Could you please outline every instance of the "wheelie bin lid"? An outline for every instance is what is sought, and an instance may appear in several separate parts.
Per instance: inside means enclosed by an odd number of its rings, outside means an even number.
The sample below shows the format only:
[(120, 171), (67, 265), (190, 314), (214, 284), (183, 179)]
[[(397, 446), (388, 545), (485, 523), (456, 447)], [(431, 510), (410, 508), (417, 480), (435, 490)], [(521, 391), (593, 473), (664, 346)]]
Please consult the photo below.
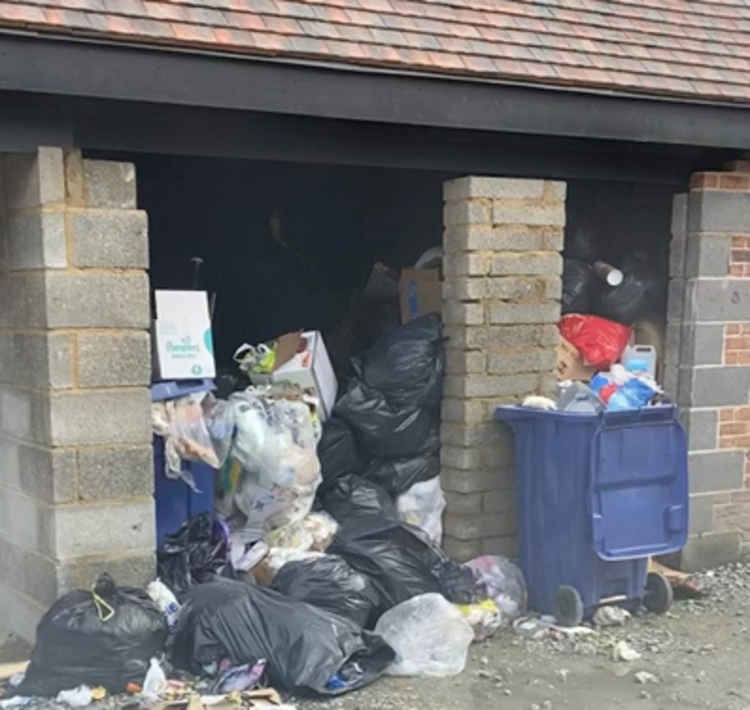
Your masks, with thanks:
[[(661, 405), (635, 410), (591, 414), (550, 411), (514, 406), (499, 407), (495, 411), (495, 418), (514, 426), (530, 426), (533, 437), (537, 431), (535, 424), (544, 421), (566, 422), (590, 430), (590, 459), (584, 498), (581, 502), (591, 519), (592, 542), (596, 555), (604, 560), (634, 559), (678, 551), (686, 543), (688, 528), (688, 487), (686, 434), (678, 419), (678, 409), (672, 405)], [(563, 427), (559, 429), (561, 438), (559, 452), (546, 446), (534, 448), (537, 456), (563, 455), (570, 430)]]
[(177, 380), (168, 380), (152, 383), (150, 390), (151, 397), (151, 401), (155, 402), (168, 400), (199, 392), (208, 392), (216, 389), (213, 379), (205, 378), (203, 379)]

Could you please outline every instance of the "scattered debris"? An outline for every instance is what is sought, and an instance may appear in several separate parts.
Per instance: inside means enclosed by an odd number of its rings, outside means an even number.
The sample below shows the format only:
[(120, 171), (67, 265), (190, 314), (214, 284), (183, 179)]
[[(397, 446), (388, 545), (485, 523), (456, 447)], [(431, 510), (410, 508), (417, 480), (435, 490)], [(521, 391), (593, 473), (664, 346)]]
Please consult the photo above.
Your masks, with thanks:
[(552, 633), (563, 636), (571, 637), (591, 635), (596, 633), (593, 629), (587, 626), (577, 626), (569, 627), (557, 625), (555, 617), (547, 616), (536, 617), (534, 616), (527, 616), (518, 618), (513, 624), (513, 628), (516, 633), (530, 637), (535, 640), (539, 640), (548, 636)]
[(627, 609), (616, 606), (602, 606), (597, 610), (592, 619), (593, 623), (598, 627), (621, 626), (625, 624), (625, 622), (631, 618), (631, 614)]
[(555, 672), (556, 676), (560, 678), (560, 680), (564, 683), (566, 683), (568, 678), (570, 674), (570, 670), (565, 668), (561, 669), (560, 669)]
[(614, 661), (624, 661), (628, 662), (641, 659), (641, 654), (634, 649), (625, 641), (623, 640), (617, 642), (613, 648), (612, 655)]
[(634, 674), (634, 678), (637, 683), (644, 685), (650, 683), (658, 683), (659, 681), (658, 677), (650, 672), (644, 671), (640, 671)]

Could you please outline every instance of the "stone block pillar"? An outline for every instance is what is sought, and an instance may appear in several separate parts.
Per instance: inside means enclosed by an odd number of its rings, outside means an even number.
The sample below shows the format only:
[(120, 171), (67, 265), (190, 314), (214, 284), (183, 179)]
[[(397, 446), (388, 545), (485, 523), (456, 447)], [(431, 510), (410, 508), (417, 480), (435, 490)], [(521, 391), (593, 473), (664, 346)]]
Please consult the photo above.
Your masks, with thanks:
[(530, 394), (554, 395), (556, 386), (554, 375), (560, 306), (566, 184), (541, 180), (465, 177), (444, 184), (444, 263), (443, 310), (446, 337), (446, 373), (442, 411), (442, 484), (448, 500), (444, 524), (444, 546), (449, 554), (462, 561), (481, 554), (515, 555), (517, 519), (510, 431), (493, 419), (495, 406), (518, 402)]
[(735, 560), (750, 553), (750, 343), (750, 172), (742, 172), (743, 164), (731, 164), (727, 172), (698, 173), (692, 176), (689, 193), (675, 196), (671, 248), (667, 336), (664, 381), (665, 389), (679, 403), (689, 435), (689, 468), (691, 499), (690, 539), (681, 556), (681, 565), (689, 570)]
[(153, 575), (155, 542), (149, 404), (150, 367), (148, 254), (146, 214), (136, 209), (135, 174), (132, 164), (82, 160), (80, 153), (45, 147), (32, 154), (0, 154), (0, 450), (0, 604), (4, 619), (17, 633), (32, 639), (37, 619), (58, 596), (72, 588), (90, 586), (99, 572), (109, 570), (120, 583), (142, 583)]

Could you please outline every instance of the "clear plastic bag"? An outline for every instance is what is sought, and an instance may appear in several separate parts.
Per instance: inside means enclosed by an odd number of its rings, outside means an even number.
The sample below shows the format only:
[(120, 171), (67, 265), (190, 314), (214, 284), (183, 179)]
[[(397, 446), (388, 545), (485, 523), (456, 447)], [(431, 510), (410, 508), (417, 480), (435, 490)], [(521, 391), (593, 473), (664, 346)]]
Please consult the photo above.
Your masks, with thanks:
[(381, 636), (396, 653), (396, 659), (386, 670), (387, 675), (419, 675), (441, 677), (457, 675), (464, 670), (469, 646), (474, 638), (474, 632), (460, 612), (440, 594), (430, 593), (417, 596), (394, 607), (381, 616), (376, 625), (374, 633)]
[(204, 408), (212, 407), (216, 401), (210, 393), (200, 392), (191, 394), (172, 400), (152, 403), (152, 427), (155, 434), (164, 438), (165, 460), (165, 476), (175, 479), (181, 478), (194, 490), (198, 491), (193, 476), (189, 471), (183, 470), (182, 461), (202, 461), (213, 468), (220, 468), (221, 462), (208, 428)]
[(257, 531), (261, 537), (265, 532), (299, 522), (309, 514), (317, 488), (321, 481), (320, 466), (316, 451), (317, 436), (308, 406), (304, 402), (268, 398), (245, 392), (233, 394), (229, 401), (233, 405), (236, 430), (232, 455), (242, 466), (243, 472), (234, 495), (235, 504), (247, 518), (247, 527)]
[(267, 533), (264, 538), (264, 542), (272, 548), (291, 548), (303, 551), (311, 549), (314, 541), (312, 535), (305, 526), (303, 521), (297, 521), (288, 525), (273, 530)]
[(312, 537), (313, 542), (310, 549), (317, 551), (324, 551), (330, 545), (338, 530), (339, 526), (335, 519), (327, 513), (323, 511), (319, 511), (308, 515), (303, 522), (306, 530)]
[(414, 484), (408, 491), (397, 498), (397, 509), (401, 520), (422, 529), (436, 544), (440, 545), (442, 537), (442, 514), (446, 504), (439, 477), (430, 480)]
[(465, 565), (474, 573), (480, 597), (492, 599), (497, 605), (502, 615), (502, 624), (507, 625), (525, 613), (527, 604), (527, 589), (523, 574), (519, 567), (506, 558), (499, 556), (486, 555), (473, 559)]

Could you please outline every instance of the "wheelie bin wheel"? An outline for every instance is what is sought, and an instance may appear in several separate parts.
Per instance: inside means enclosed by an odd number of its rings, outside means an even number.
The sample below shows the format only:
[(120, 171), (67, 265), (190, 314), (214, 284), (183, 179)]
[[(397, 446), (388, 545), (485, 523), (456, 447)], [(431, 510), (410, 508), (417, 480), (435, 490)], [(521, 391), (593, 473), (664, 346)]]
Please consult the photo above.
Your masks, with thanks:
[(584, 611), (583, 602), (578, 590), (571, 586), (563, 585), (558, 588), (556, 596), (557, 606), (557, 610), (556, 617), (561, 625), (570, 627), (580, 625), (583, 619)]
[(648, 572), (645, 591), (644, 604), (647, 610), (659, 614), (663, 614), (667, 612), (671, 606), (673, 601), (673, 590), (670, 582), (662, 573), (658, 572)]

